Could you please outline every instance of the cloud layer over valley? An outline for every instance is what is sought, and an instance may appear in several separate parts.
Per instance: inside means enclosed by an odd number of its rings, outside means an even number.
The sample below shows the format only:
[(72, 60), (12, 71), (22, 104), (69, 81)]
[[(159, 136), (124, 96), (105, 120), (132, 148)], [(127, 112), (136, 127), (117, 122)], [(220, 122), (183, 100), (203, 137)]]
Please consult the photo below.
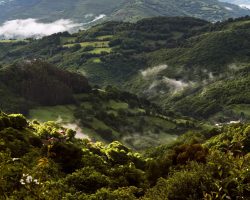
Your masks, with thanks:
[(75, 31), (81, 27), (81, 24), (77, 23), (75, 23), (71, 20), (67, 19), (63, 19), (48, 23), (39, 22), (37, 19), (30, 18), (28, 19), (21, 19), (11, 20), (6, 22), (0, 26), (0, 38), (5, 39), (20, 39), (32, 37), (34, 38), (38, 38), (60, 32), (68, 31), (70, 32)]

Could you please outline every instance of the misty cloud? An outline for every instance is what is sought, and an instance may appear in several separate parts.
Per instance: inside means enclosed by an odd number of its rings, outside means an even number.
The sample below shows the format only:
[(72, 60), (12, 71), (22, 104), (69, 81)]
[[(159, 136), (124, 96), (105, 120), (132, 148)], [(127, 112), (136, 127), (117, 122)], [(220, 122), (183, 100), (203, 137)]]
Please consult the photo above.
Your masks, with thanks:
[(233, 9), (229, 7), (225, 7), (226, 10), (232, 11)]
[(241, 8), (243, 8), (250, 9), (250, 4), (243, 4), (239, 5)]
[(162, 71), (168, 68), (168, 66), (166, 65), (161, 65), (157, 66), (154, 67), (150, 68), (149, 68), (145, 70), (141, 71), (141, 73), (143, 77), (154, 76), (158, 74)]
[[(102, 19), (106, 17), (106, 15), (104, 14), (99, 14), (101, 15), (97, 16), (91, 21), (84, 23), (83, 24), (83, 25), (87, 25), (93, 23)], [(89, 14), (84, 16), (86, 17), (84, 18), (93, 17), (93, 14)]]
[(69, 31), (69, 32), (74, 31), (80, 28), (82, 24), (75, 23), (71, 20), (67, 19), (61, 19), (50, 23), (46, 23), (40, 22), (36, 19), (30, 18), (28, 19), (21, 19), (11, 20), (6, 22), (0, 26), (0, 38), (9, 39), (20, 39), (27, 38), (31, 37), (38, 38), (60, 32)]
[(183, 90), (191, 84), (185, 82), (181, 80), (171, 79), (167, 77), (163, 77), (162, 81), (166, 84), (175, 92), (177, 92)]
[(187, 88), (190, 87), (191, 87), (195, 84), (192, 82), (186, 82), (182, 80), (179, 80), (173, 79), (163, 76), (161, 79), (155, 80), (151, 83), (149, 87), (145, 92), (145, 93), (152, 94), (152, 95), (155, 94), (155, 95), (161, 93), (159, 94), (164, 94), (170, 92), (173, 94), (177, 93), (178, 92), (182, 91)]
[(11, 2), (15, 0), (1, 0), (0, 2), (0, 6)]

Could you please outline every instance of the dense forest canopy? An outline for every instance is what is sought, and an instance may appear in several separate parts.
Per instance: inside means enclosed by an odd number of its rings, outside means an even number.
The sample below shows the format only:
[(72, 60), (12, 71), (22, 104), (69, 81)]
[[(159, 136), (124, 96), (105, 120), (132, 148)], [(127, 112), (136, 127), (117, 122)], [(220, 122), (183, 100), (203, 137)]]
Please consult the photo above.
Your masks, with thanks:
[(60, 127), (52, 122), (41, 124), (36, 121), (29, 122), (21, 115), (7, 115), (1, 112), (0, 123), (0, 134), (1, 138), (0, 149), (0, 167), (1, 171), (0, 178), (0, 196), (4, 199), (27, 199), (27, 197), (34, 199), (111, 199), (139, 199), (143, 200), (156, 199), (222, 199), (226, 197), (230, 199), (247, 199), (249, 195), (249, 161), (249, 133), (250, 128), (249, 124), (238, 124), (227, 126), (204, 133), (190, 133), (181, 137), (170, 145), (148, 150), (146, 154), (135, 152), (118, 142), (113, 142), (107, 145), (82, 139), (76, 139), (74, 131)]

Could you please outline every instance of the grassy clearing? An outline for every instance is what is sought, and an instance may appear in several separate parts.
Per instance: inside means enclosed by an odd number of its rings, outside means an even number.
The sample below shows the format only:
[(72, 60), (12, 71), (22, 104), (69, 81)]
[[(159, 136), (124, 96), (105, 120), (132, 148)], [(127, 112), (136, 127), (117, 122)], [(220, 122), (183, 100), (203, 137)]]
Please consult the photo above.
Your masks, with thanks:
[(35, 119), (42, 122), (51, 121), (56, 121), (60, 120), (64, 123), (70, 123), (74, 121), (74, 115), (73, 113), (75, 108), (77, 108), (73, 105), (64, 105), (62, 106), (41, 107), (38, 107), (34, 109), (30, 110), (29, 114), (29, 118), (31, 119)]
[[(90, 51), (89, 52), (89, 53), (96, 54), (101, 54), (103, 52), (110, 53), (112, 50), (112, 48), (109, 48), (109, 42), (107, 41), (96, 41), (92, 42), (84, 42), (80, 43), (66, 44), (62, 46), (65, 47), (70, 48), (72, 47), (76, 45), (76, 44), (80, 44), (82, 48), (84, 48), (88, 46), (92, 46), (94, 49)], [(98, 58), (96, 58), (91, 61), (95, 63), (99, 63), (102, 61)]]
[(110, 48), (97, 48), (91, 51), (89, 51), (89, 53), (96, 54), (101, 54), (102, 52), (111, 53), (112, 49)]
[(16, 40), (0, 40), (0, 43), (12, 43), (16, 42)]
[(96, 37), (96, 39), (101, 40), (109, 40), (113, 38), (113, 35), (103, 35), (105, 36), (100, 36)]
[(76, 39), (76, 37), (60, 37), (60, 40), (61, 44), (74, 43), (75, 43)]
[(139, 113), (144, 114), (146, 111), (143, 109), (137, 108), (133, 108), (135, 109), (129, 109), (130, 114), (131, 113), (138, 114)]
[(176, 140), (178, 136), (173, 134), (164, 133), (154, 134), (150, 133), (142, 135), (137, 133), (138, 134), (134, 133), (136, 134), (126, 136), (122, 138), (122, 142), (126, 144), (132, 148), (135, 148), (135, 146), (137, 150), (150, 148), (164, 144), (165, 145), (170, 143)]
[(83, 47), (89, 46), (92, 46), (96, 48), (104, 48), (109, 47), (109, 42), (107, 41), (96, 41), (92, 42), (84, 42), (79, 44)]
[(66, 47), (70, 48), (76, 45), (76, 44), (80, 44), (78, 43), (74, 43), (70, 44), (66, 44), (62, 46), (64, 47)]
[(28, 40), (0, 40), (0, 43), (11, 43), (24, 42), (28, 42)]
[(118, 136), (119, 136), (119, 133), (114, 130), (108, 126), (103, 122), (95, 118), (93, 118), (93, 122), (91, 124), (92, 128), (98, 130), (96, 129), (106, 130), (110, 130), (112, 131), (113, 135)]
[[(158, 117), (150, 116), (142, 116), (143, 121), (144, 121), (143, 125), (144, 131), (153, 132), (153, 133), (155, 132), (155, 128), (160, 127), (159, 132), (157, 135), (162, 134), (167, 134), (168, 131), (176, 128), (176, 124), (173, 123), (173, 122), (162, 119)], [(139, 119), (136, 115), (135, 117), (129, 117), (129, 121), (132, 122), (130, 123), (136, 125), (138, 123)]]
[(97, 48), (108, 48), (109, 46), (109, 41), (92, 41), (90, 42), (84, 42), (80, 43), (66, 44), (62, 46), (67, 47), (72, 47), (77, 44), (80, 44), (82, 48), (83, 47), (92, 46), (92, 47)]
[(118, 112), (113, 110), (108, 110), (107, 113), (109, 114), (113, 114), (114, 116), (118, 116)]
[(100, 58), (93, 58), (89, 60), (92, 62), (95, 63), (101, 63), (101, 62)]
[(173, 123), (169, 121), (156, 117), (149, 116), (151, 117), (145, 117), (145, 119), (148, 123), (149, 124), (153, 125), (151, 126), (155, 126), (166, 127), (168, 129), (172, 129), (176, 128), (176, 125)]
[(128, 109), (128, 104), (127, 103), (119, 102), (113, 100), (109, 101), (106, 105), (106, 106), (111, 108), (115, 110), (124, 109)]

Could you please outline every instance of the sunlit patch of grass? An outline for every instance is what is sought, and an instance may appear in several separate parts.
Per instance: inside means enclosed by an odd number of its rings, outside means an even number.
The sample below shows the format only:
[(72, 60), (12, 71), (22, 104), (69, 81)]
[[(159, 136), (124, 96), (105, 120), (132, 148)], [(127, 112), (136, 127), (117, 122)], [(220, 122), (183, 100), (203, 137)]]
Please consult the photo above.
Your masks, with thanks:
[(61, 44), (74, 43), (75, 43), (76, 39), (76, 37), (60, 37), (60, 40)]
[(100, 36), (96, 37), (96, 39), (101, 40), (108, 40), (114, 37), (112, 36), (114, 35), (103, 35), (105, 36)]
[(110, 101), (105, 105), (115, 110), (124, 109), (128, 109), (128, 104), (123, 102), (119, 102), (112, 100)]
[(103, 52), (107, 53), (111, 53), (112, 49), (110, 48), (97, 48), (91, 51), (89, 51), (89, 53), (96, 54), (101, 54)]
[(90, 60), (92, 61), (90, 62), (97, 63), (101, 63), (101, 62), (100, 58), (94, 58)]
[(94, 42), (90, 41), (92, 42), (83, 42), (79, 44), (83, 47), (90, 46), (92, 46), (96, 48), (102, 48), (109, 47), (109, 42), (107, 41), (92, 41)]
[(73, 105), (61, 105), (57, 106), (44, 106), (35, 108), (29, 111), (29, 118), (31, 119), (35, 119), (42, 122), (51, 121), (55, 121), (59, 120), (65, 123), (69, 123), (73, 121), (74, 121), (74, 109), (77, 107)]
[(93, 46), (91, 47), (98, 48), (108, 48), (109, 46), (109, 41), (91, 41), (89, 42), (85, 42), (77, 43), (67, 44), (63, 45), (63, 47), (67, 47), (69, 48), (74, 46), (78, 44), (82, 45), (80, 46), (82, 47)]
[(28, 40), (0, 40), (0, 43), (11, 43), (24, 42), (28, 42)]

